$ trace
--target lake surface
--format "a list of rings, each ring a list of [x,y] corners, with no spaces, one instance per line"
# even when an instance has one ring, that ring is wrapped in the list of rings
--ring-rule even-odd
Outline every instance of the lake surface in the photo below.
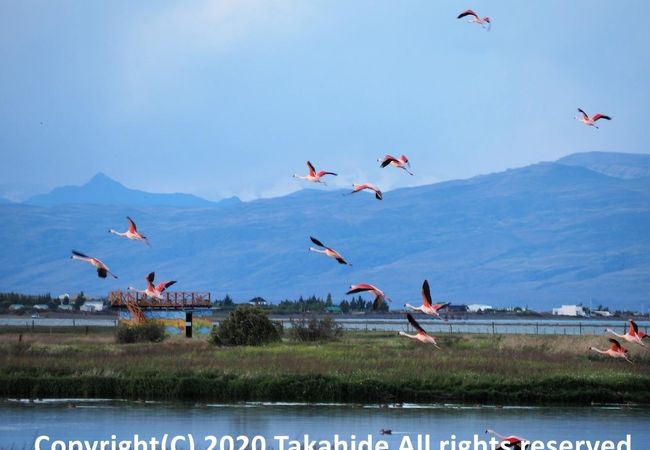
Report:
[[[405,405],[399,408],[382,408],[378,406],[275,404],[196,405],[169,403],[140,403],[128,401],[94,400],[47,400],[34,403],[12,400],[0,400],[0,448],[30,449],[38,435],[48,435],[53,440],[91,440],[110,439],[114,433],[117,439],[132,439],[135,433],[142,438],[192,434],[198,441],[195,449],[208,448],[202,438],[207,435],[261,435],[267,437],[267,449],[281,450],[272,437],[283,434],[293,439],[302,438],[307,433],[314,439],[332,440],[335,432],[347,439],[354,434],[358,439],[385,439],[393,450],[397,450],[405,433],[428,433],[432,443],[430,450],[437,450],[439,441],[449,439],[453,433],[457,439],[472,439],[475,432],[483,438],[486,427],[507,434],[515,434],[533,440],[623,439],[630,433],[634,450],[650,449],[650,408],[596,407],[572,408],[480,407],[445,405]],[[395,434],[382,436],[378,432],[383,428],[392,429]]]

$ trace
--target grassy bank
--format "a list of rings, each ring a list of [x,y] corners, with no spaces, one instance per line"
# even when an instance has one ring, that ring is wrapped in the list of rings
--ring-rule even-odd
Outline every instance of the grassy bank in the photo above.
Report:
[[[217,348],[200,339],[172,338],[160,344],[117,345],[108,332],[87,335],[67,333],[26,333],[19,343],[16,334],[0,333],[0,396],[29,398],[52,397],[71,397],[214,401],[266,401],[387,403],[398,402],[451,402],[536,405],[549,404],[633,403],[650,404],[650,351],[629,345],[635,365],[590,355],[587,348],[592,345],[604,347],[607,341],[604,337],[534,336],[444,336],[440,338],[441,351],[398,337],[393,333],[349,333],[338,341],[325,344],[301,344],[284,342],[262,347]]]

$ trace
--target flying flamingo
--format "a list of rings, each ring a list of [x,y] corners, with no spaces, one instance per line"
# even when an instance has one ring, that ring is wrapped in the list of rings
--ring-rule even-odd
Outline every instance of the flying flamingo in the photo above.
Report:
[[[321,181],[321,178],[325,175],[330,175],[337,176],[337,174],[332,172],[322,171],[316,172],[314,167],[310,161],[307,161],[307,166],[310,172],[305,176],[301,176],[297,174],[294,174],[293,177],[303,179],[311,182],[320,183],[327,185],[324,181]]]
[[[407,157],[403,155],[398,159],[390,155],[385,155],[383,159],[377,159],[381,164],[381,168],[384,168],[390,165],[394,167],[400,168],[404,170],[411,175],[413,175],[413,173],[409,171],[407,167],[411,167]]]
[[[435,337],[428,335],[426,332],[413,317],[410,313],[407,313],[407,318],[410,323],[417,332],[418,333],[411,335],[400,330],[399,335],[411,338],[419,341],[425,343],[433,344],[436,348],[441,349],[437,344]]]
[[[477,15],[472,9],[468,9],[457,16],[457,20],[467,16],[473,16],[473,19],[469,20],[468,23],[473,23],[481,25],[485,29],[489,31],[491,27],[491,23],[490,18],[486,16],[482,18]]]
[[[127,216],[127,220],[129,224],[129,227],[127,231],[123,233],[110,228],[109,233],[110,233],[125,237],[131,240],[142,240],[145,244],[149,245],[147,237],[137,231],[137,228],[135,223],[131,218]]]
[[[405,306],[410,309],[415,311],[419,311],[425,314],[432,315],[438,318],[440,318],[439,310],[451,304],[449,302],[433,304],[432,303],[429,284],[427,280],[424,280],[422,287],[422,295],[423,303],[420,307],[415,307],[407,303]]]
[[[106,278],[109,273],[113,278],[117,279],[118,277],[110,271],[110,269],[100,260],[96,258],[88,256],[78,251],[72,250],[72,254],[71,259],[83,261],[89,263],[95,267],[97,271],[98,277],[102,278]]]
[[[310,251],[324,254],[329,257],[334,258],[340,264],[348,265],[353,266],[349,263],[342,257],[342,255],[335,250],[324,245],[319,240],[315,238],[310,236],[311,241],[316,245],[323,248],[325,250],[322,250],[312,247],[309,248]]]
[[[362,292],[370,292],[374,294],[375,298],[373,304],[373,310],[377,310],[381,304],[384,300],[391,301],[391,299],[385,295],[383,291],[374,286],[370,284],[359,284],[355,285],[351,285],[349,290],[346,293],[346,295]]]
[[[599,127],[595,125],[595,122],[599,120],[599,119],[612,120],[611,117],[600,113],[596,114],[590,118],[582,109],[578,108],[578,110],[582,116],[580,117],[574,117],[574,119],[579,120],[586,125],[594,127],[599,130]]]
[[[599,353],[608,355],[614,358],[621,358],[626,360],[627,362],[632,363],[632,361],[627,357],[628,350],[621,346],[619,342],[615,339],[609,338],[608,340],[613,345],[607,350],[601,350],[594,347],[590,347],[590,350],[594,351]]]
[[[517,450],[521,450],[523,443],[526,442],[528,443],[529,441],[523,438],[514,435],[508,436],[504,436],[491,429],[488,429],[484,432],[495,436],[502,441],[500,443],[499,449]],[[505,443],[508,446],[504,446]]]
[[[150,297],[158,299],[163,300],[162,294],[167,288],[176,283],[176,281],[165,281],[158,284],[154,286],[155,272],[151,272],[146,276],[147,286],[146,290],[139,290],[133,287],[130,287],[127,289],[132,290]]]
[[[647,337],[647,334],[638,330],[638,326],[633,320],[629,320],[629,326],[626,334],[622,335],[618,334],[609,328],[605,330],[619,338],[624,339],[629,342],[638,344],[645,347],[647,345],[643,342],[643,338]]]
[[[353,184],[353,190],[346,195],[357,193],[355,192],[358,192],[364,190],[370,190],[374,192],[377,200],[381,200],[383,199],[383,195],[381,191],[375,186],[369,183],[365,183],[363,184]]]

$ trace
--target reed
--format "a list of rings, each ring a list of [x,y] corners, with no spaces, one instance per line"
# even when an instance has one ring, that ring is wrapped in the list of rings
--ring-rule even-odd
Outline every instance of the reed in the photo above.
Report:
[[[0,334],[0,397],[89,397],[173,400],[230,401],[297,401],[382,403],[403,402],[452,402],[537,405],[546,404],[636,403],[650,404],[650,350],[629,345],[635,365],[589,354],[589,345],[605,346],[606,338],[589,336],[526,336],[496,335],[442,336],[439,341],[443,351],[398,337],[393,333],[346,333],[338,340],[325,343],[300,343],[285,341],[257,347],[215,347],[205,339],[170,338],[164,342],[120,345],[100,334],[94,340],[86,336],[35,334],[27,336],[20,343],[8,333]]]

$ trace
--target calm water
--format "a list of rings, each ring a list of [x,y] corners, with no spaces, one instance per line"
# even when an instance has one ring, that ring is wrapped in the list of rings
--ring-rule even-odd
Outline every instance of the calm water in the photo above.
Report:
[[[76,408],[67,407],[70,401],[46,401],[37,404],[4,400],[0,404],[0,442],[3,448],[31,448],[36,436],[47,434],[54,440],[87,439],[91,440],[110,439],[113,433],[119,439],[131,439],[136,432],[141,438],[160,437],[165,433],[172,435],[190,433],[202,439],[206,435],[262,435],[267,437],[267,449],[280,450],[272,436],[287,435],[293,438],[302,438],[306,432],[313,438],[332,440],[335,433],[348,437],[354,434],[360,439],[370,434],[376,439],[384,439],[389,442],[391,450],[397,450],[403,435],[381,436],[378,430],[386,428],[405,433],[427,433],[431,435],[432,450],[437,449],[439,439],[449,439],[452,433],[459,439],[472,439],[474,432],[482,436],[487,426],[505,434],[516,434],[533,440],[540,439],[604,439],[621,440],[628,433],[632,435],[633,450],[646,450],[650,448],[650,409],[600,408],[511,408],[406,405],[402,408],[386,408],[345,405],[334,406],[259,404],[217,405],[192,405],[114,401],[74,401]],[[207,447],[198,444],[197,449]]]

